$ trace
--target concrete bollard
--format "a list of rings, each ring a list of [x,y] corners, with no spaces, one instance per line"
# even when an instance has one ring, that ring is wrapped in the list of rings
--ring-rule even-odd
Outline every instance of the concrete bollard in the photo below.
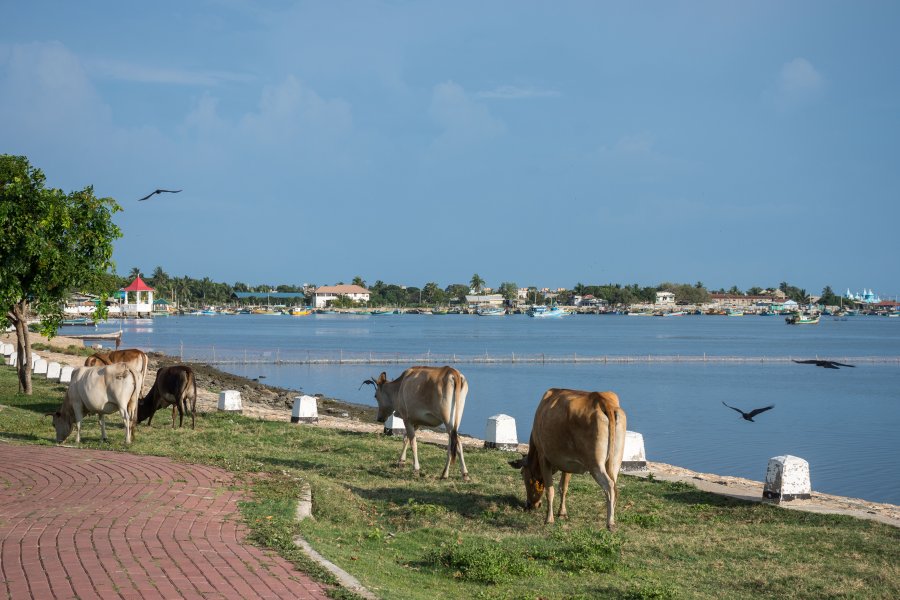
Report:
[[[783,455],[769,459],[763,497],[779,503],[796,499],[809,499],[811,492],[809,465],[807,461],[801,458],[790,455]]]
[[[518,447],[518,443],[515,419],[509,415],[501,414],[497,414],[488,418],[486,426],[485,435],[484,448],[505,450],[506,451],[515,451]]]
[[[386,435],[406,436],[406,431],[405,424],[401,418],[393,414],[387,418],[384,424],[384,428],[383,432]]]
[[[60,363],[54,362],[50,362],[47,367],[46,378],[49,380],[59,380],[61,371],[61,367]]]
[[[235,390],[226,390],[219,393],[218,410],[220,411],[235,412],[241,415],[242,411],[242,404],[240,392]]]
[[[643,438],[641,433],[630,431],[626,431],[626,435],[621,471],[626,472],[647,471],[647,464]]]
[[[294,396],[293,408],[292,410],[291,423],[313,423],[318,422],[318,417],[317,402],[315,396],[304,395]]]
[[[13,353],[7,357],[6,360],[6,364],[13,367],[17,366],[18,359],[18,355],[17,353]]]
[[[66,365],[61,368],[59,382],[63,384],[67,384],[71,382],[73,372],[75,368],[68,365]]]
[[[33,374],[46,374],[48,369],[48,363],[46,359],[39,358],[33,362],[33,369],[32,367]]]

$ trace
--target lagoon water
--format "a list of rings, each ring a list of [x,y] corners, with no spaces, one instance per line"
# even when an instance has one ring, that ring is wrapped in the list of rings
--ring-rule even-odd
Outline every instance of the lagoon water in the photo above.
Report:
[[[813,490],[900,505],[900,320],[883,317],[853,317],[841,322],[824,316],[819,326],[788,326],[781,317],[726,317],[694,316],[671,318],[577,315],[561,319],[533,319],[520,315],[500,317],[405,315],[372,316],[312,315],[303,317],[240,315],[173,317],[123,321],[123,346],[163,352],[189,360],[232,361],[219,367],[246,377],[266,376],[265,383],[335,397],[353,403],[375,405],[371,387],[359,388],[362,381],[385,370],[390,378],[424,359],[452,362],[467,376],[470,387],[461,431],[482,438],[488,416],[503,412],[516,418],[519,440],[527,443],[535,407],[547,387],[616,391],[628,416],[628,429],[643,433],[648,459],[704,472],[764,480],[768,458],[789,453],[809,461]],[[853,362],[857,368],[827,369],[793,363],[788,359],[817,357]],[[752,424],[722,405],[722,401],[745,410],[776,404]],[[328,359],[340,364],[297,364],[308,359]],[[610,361],[575,362],[586,357],[610,357]],[[61,334],[94,331],[67,327]],[[112,322],[97,329],[106,332],[120,325]],[[739,357],[743,360],[722,361],[720,357]]]

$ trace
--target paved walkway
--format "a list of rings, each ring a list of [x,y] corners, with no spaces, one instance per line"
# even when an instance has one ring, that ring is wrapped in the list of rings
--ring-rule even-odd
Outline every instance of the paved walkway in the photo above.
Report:
[[[60,447],[0,445],[0,598],[25,599],[169,599],[326,598],[325,586],[294,570],[291,564],[277,555],[242,542],[248,530],[240,522],[237,504],[242,494],[230,489],[231,475],[223,470],[198,465],[186,466],[164,458]]]

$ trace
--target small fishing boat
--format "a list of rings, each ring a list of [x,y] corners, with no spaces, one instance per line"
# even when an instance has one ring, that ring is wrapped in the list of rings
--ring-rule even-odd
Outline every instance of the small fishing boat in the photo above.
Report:
[[[526,315],[536,318],[559,317],[567,316],[571,313],[558,306],[552,306],[552,307],[540,305],[534,305],[526,311]]]
[[[476,314],[480,316],[502,316],[506,315],[506,310],[502,307],[481,307],[476,310]]]
[[[795,313],[785,318],[786,323],[795,325],[808,324],[818,324],[821,316],[817,314],[807,314]]]
[[[96,324],[94,320],[89,318],[73,318],[69,319],[64,319],[59,323],[64,326],[93,326]]]
[[[308,308],[302,307],[294,307],[290,309],[289,314],[292,316],[303,316],[310,315],[312,311]]]

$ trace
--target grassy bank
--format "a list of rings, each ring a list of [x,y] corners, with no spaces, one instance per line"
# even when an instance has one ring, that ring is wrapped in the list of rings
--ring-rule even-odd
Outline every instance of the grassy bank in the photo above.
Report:
[[[109,417],[110,445],[100,442],[96,416],[85,420],[82,448],[109,448],[225,467],[240,476],[252,496],[241,508],[256,542],[274,547],[304,568],[311,568],[290,544],[294,534],[300,533],[321,553],[360,579],[370,589],[383,598],[725,598],[900,598],[900,530],[874,522],[792,511],[710,495],[685,485],[621,476],[617,534],[608,534],[602,528],[604,505],[599,487],[585,476],[573,477],[569,502],[570,520],[546,527],[541,512],[526,513],[522,508],[524,492],[517,472],[506,464],[509,454],[492,451],[467,451],[466,459],[474,482],[463,483],[455,470],[450,481],[437,480],[446,454],[442,448],[420,444],[423,478],[393,466],[401,441],[381,436],[254,420],[218,412],[198,416],[196,431],[169,429],[161,418],[154,428],[139,427],[135,443],[126,450],[119,418]],[[0,437],[9,442],[53,445],[53,428],[44,414],[58,408],[63,388],[36,377],[33,397],[17,396],[14,370],[0,367]],[[293,521],[294,504],[304,483],[311,484],[315,519],[298,524]]]

